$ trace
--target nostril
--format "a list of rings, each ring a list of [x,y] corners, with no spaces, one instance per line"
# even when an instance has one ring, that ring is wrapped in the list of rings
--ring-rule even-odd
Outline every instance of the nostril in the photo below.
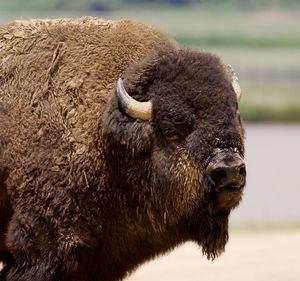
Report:
[[[216,183],[220,182],[222,179],[226,178],[227,174],[226,170],[222,168],[221,168],[214,170],[211,174],[210,176],[212,180]]]
[[[245,177],[246,177],[246,169],[244,165],[240,168],[239,172],[240,176]]]

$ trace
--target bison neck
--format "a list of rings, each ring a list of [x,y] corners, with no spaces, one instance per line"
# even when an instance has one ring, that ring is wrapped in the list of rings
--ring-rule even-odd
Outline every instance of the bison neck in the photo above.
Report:
[[[210,203],[199,202],[199,206],[194,211],[183,217],[175,219],[169,219],[171,212],[176,213],[175,209],[164,215],[165,198],[162,191],[151,184],[150,164],[144,159],[137,157],[134,164],[128,159],[126,153],[111,149],[114,153],[105,155],[109,158],[107,169],[109,175],[106,185],[112,197],[105,204],[105,211],[102,231],[103,235],[98,245],[97,254],[98,266],[97,273],[98,279],[111,281],[120,280],[133,271],[137,266],[154,257],[164,253],[187,241],[194,241],[200,245],[204,254],[209,258],[213,259],[223,252],[228,238],[228,218],[229,212],[215,213],[214,208]]]
[[[109,237],[105,239],[105,244],[100,246],[98,250],[98,256],[97,260],[100,262],[97,276],[99,280],[103,280],[112,281],[121,280],[131,273],[140,265],[145,262],[174,248],[183,242],[182,237],[179,238],[179,235],[174,234],[172,230],[161,233],[156,232],[145,234],[144,231],[136,226],[138,229],[131,228],[123,229],[124,233],[120,231],[119,226],[115,235],[109,235]]]
[[[189,222],[185,221],[182,225],[178,225],[169,228],[162,232],[150,231],[145,234],[145,228],[140,225],[126,225],[121,223],[109,232],[102,245],[98,247],[97,259],[100,263],[96,276],[100,280],[105,280],[112,281],[121,280],[126,277],[136,269],[140,265],[148,260],[152,259],[156,256],[163,254],[173,249],[177,246],[187,241],[195,241],[202,249],[202,253],[210,259],[214,259],[224,251],[228,236],[227,227],[228,229],[226,214],[218,215],[211,221],[197,221],[193,219]],[[201,253],[199,250],[199,260],[201,257]]]

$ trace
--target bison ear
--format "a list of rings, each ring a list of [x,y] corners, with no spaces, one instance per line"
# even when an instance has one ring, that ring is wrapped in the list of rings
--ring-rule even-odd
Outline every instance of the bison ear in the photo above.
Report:
[[[108,101],[107,106],[102,118],[102,135],[110,141],[117,145],[123,146],[128,149],[135,153],[145,152],[151,149],[153,142],[153,132],[152,125],[150,120],[141,119],[137,119],[137,117],[131,114],[132,107],[128,113],[124,105],[128,104],[126,100],[120,101],[120,95],[118,87],[117,85],[115,92],[110,101]]]

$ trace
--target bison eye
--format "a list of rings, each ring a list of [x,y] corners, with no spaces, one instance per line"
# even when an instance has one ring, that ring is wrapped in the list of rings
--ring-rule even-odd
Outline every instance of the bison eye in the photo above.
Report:
[[[163,131],[163,135],[168,139],[170,140],[174,140],[178,139],[179,136],[177,130],[175,129],[168,128]]]
[[[164,121],[163,120],[160,124],[160,130],[162,134],[166,139],[171,140],[176,140],[178,139],[180,134],[178,130],[173,123]]]

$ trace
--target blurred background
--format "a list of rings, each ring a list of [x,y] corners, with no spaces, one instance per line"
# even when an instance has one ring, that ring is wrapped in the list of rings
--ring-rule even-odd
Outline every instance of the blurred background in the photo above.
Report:
[[[230,222],[230,239],[225,255],[213,262],[207,262],[201,255],[201,250],[192,244],[186,244],[164,257],[149,263],[130,276],[127,281],[150,280],[212,280],[258,280],[287,281],[300,280],[300,166],[299,162],[300,154],[300,0],[149,0],[0,0],[0,24],[22,19],[91,16],[113,19],[129,18],[139,20],[153,25],[175,37],[181,46],[216,53],[227,63],[231,64],[238,74],[243,92],[240,108],[246,127],[246,137],[248,182],[243,202],[232,214]]]

